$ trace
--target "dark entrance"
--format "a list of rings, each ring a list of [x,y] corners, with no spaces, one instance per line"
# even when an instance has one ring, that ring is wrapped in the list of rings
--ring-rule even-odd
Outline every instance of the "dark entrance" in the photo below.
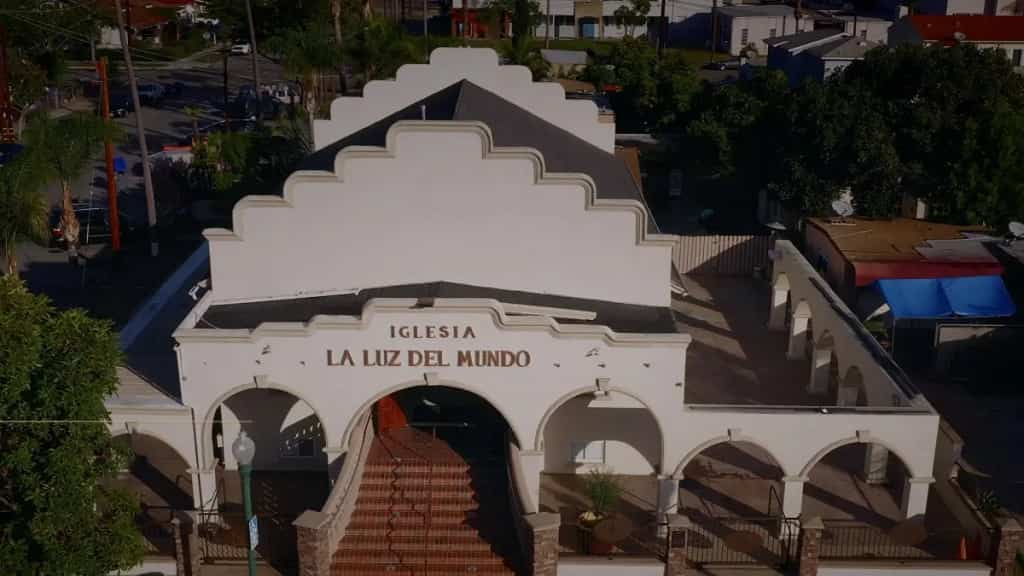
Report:
[[[470,463],[496,463],[504,460],[507,425],[502,415],[487,402],[475,394],[454,388],[442,386],[422,386],[399,391],[378,402],[374,414],[377,430],[408,426],[428,434],[444,442]]]

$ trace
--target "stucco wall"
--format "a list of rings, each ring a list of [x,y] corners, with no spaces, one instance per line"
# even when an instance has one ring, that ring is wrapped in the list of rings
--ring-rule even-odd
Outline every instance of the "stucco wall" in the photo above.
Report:
[[[544,82],[535,83],[528,68],[521,66],[499,66],[498,55],[493,49],[438,48],[431,53],[430,64],[407,64],[398,69],[395,80],[373,81],[364,86],[362,97],[341,97],[332,102],[329,120],[316,120],[314,126],[314,146],[319,149],[361,129],[418,100],[463,79],[467,79],[561,128],[610,153],[614,151],[614,125],[599,122],[597,107],[589,100],[565,100],[563,88],[558,83]]]
[[[585,176],[544,174],[539,153],[491,148],[490,131],[480,124],[401,122],[390,128],[388,150],[351,150],[340,153],[335,173],[296,173],[287,180],[284,197],[246,197],[234,207],[234,231],[208,229],[212,280],[216,301],[250,300],[336,292],[372,287],[442,280],[507,289],[649,305],[668,306],[673,237],[646,235],[646,210],[638,201],[593,201],[593,183]]]
[[[547,319],[503,318],[499,306],[491,301],[438,301],[433,308],[416,308],[415,300],[375,301],[364,311],[362,319],[347,317],[322,318],[307,329],[292,325],[265,328],[250,336],[247,331],[179,330],[175,335],[181,343],[182,374],[188,381],[182,400],[195,408],[200,422],[220,403],[237,392],[255,386],[288,390],[308,402],[322,419],[327,447],[338,447],[355,417],[381,396],[401,388],[427,384],[426,374],[437,374],[434,382],[465,389],[487,400],[504,415],[522,447],[539,445],[538,433],[546,416],[564,401],[584,391],[596,391],[599,378],[611,389],[623,388],[653,410],[659,422],[676,417],[682,403],[685,351],[688,338],[684,335],[641,336],[616,335],[605,329],[574,326],[556,327]],[[458,365],[458,352],[470,350],[527,351],[529,366],[489,367]],[[438,325],[472,327],[475,337],[459,339],[393,339],[389,328],[404,325]],[[408,351],[440,350],[445,366],[409,365]],[[364,366],[364,349],[373,361],[376,350],[398,350],[400,366]],[[343,361],[345,350],[352,354],[352,364]]]
[[[645,407],[600,407],[600,403],[594,403],[595,397],[589,394],[571,400],[562,405],[551,417],[544,431],[545,473],[584,473],[595,468],[611,470],[618,474],[637,475],[648,475],[656,471],[661,454],[660,445],[661,434],[656,422]],[[605,441],[604,464],[574,464],[570,446],[575,443],[586,443],[593,441]],[[620,399],[615,399],[612,403],[618,403]]]
[[[824,561],[819,564],[817,574],[821,576],[988,576],[991,572],[991,568],[979,562],[960,562],[938,563],[933,561],[923,562],[918,565],[913,564],[887,563],[881,562],[875,565],[868,564],[864,562],[845,562],[841,563]]]
[[[753,44],[759,54],[767,54],[768,48],[765,40],[771,38],[770,31],[776,29],[775,37],[813,29],[813,20],[809,18],[795,19],[792,15],[782,16],[735,16],[723,15],[721,19],[723,28],[722,41],[729,41],[722,48],[734,56],[738,56],[747,45]],[[742,42],[742,29],[748,29],[747,43]]]
[[[252,466],[258,470],[317,470],[326,468],[326,457],[322,450],[325,446],[321,426],[316,415],[310,406],[300,399],[287,393],[271,389],[264,390],[250,389],[241,392],[227,399],[222,407],[224,454],[225,469],[237,469],[237,463],[232,455],[230,446],[243,428],[258,446]],[[312,438],[314,450],[312,457],[299,457],[285,455],[286,448],[304,438]]]

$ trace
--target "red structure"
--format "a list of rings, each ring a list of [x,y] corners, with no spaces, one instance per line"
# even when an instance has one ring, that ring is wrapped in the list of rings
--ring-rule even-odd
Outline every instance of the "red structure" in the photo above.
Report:
[[[375,403],[374,407],[376,426],[376,430],[378,434],[391,429],[404,428],[408,426],[408,420],[402,408],[395,398],[391,396],[386,396]]]
[[[486,38],[495,35],[504,37],[509,34],[510,19],[504,18],[502,24],[502,30],[493,35],[488,23],[483,17],[480,10],[476,9],[469,9],[467,15],[465,9],[457,9],[453,8],[450,12],[451,24],[451,35],[454,37],[463,37],[463,27],[468,25],[468,38]]]

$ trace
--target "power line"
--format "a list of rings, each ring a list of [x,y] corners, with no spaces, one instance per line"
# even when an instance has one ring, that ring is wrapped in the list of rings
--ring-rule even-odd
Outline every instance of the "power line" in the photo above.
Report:
[[[52,23],[38,21],[18,15],[12,15],[14,19],[24,23],[32,25],[46,32],[53,34],[59,34],[64,36],[71,40],[77,41],[86,44],[90,44],[92,40],[86,35],[60,26]],[[144,60],[170,62],[175,60],[173,57],[154,51],[133,47],[129,47],[133,54]]]

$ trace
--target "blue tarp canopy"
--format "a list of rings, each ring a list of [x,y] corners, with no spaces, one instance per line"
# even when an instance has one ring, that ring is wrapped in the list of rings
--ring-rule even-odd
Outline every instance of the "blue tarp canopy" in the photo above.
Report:
[[[968,317],[998,317],[1015,315],[1016,308],[1000,276],[971,276],[961,277],[926,279],[879,279],[876,284],[896,318],[937,318],[957,316]]]

